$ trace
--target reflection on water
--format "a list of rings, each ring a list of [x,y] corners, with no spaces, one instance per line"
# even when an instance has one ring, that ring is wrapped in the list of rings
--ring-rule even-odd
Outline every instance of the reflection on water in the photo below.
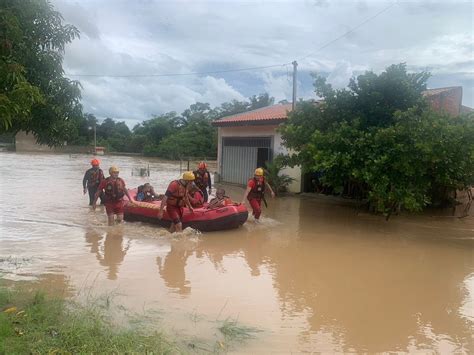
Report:
[[[14,154],[2,154],[1,197],[0,273],[12,280],[23,277],[66,280],[78,291],[90,278],[97,293],[118,290],[120,303],[139,311],[144,304],[165,310],[164,325],[199,338],[211,338],[216,331],[215,321],[232,317],[244,324],[262,329],[258,339],[240,345],[239,351],[272,353],[277,351],[358,352],[413,351],[451,353],[472,353],[474,272],[473,250],[474,220],[472,216],[460,219],[444,213],[394,217],[390,221],[340,205],[338,201],[299,197],[285,197],[271,201],[260,224],[250,220],[238,230],[197,235],[191,232],[172,236],[162,229],[142,223],[129,223],[108,228],[104,211],[91,212],[81,192],[81,179],[90,159],[86,156],[71,157],[52,155],[30,156]],[[152,184],[162,193],[170,180],[178,176],[179,165],[126,157],[106,157],[103,168],[113,163],[121,166],[121,175],[130,187],[141,184],[146,180],[130,174],[134,166],[150,164]],[[26,169],[32,170],[36,181],[45,182],[36,186],[25,185]],[[227,193],[236,200],[242,196],[242,189],[226,186]],[[191,322],[189,314],[201,315],[201,323]],[[15,190],[25,188],[25,194],[16,197]]]
[[[122,226],[116,226],[114,227],[108,228],[102,246],[100,242],[103,238],[99,233],[93,230],[88,230],[85,235],[86,242],[90,244],[90,252],[95,254],[99,264],[107,268],[107,278],[110,280],[116,280],[120,264],[122,263],[130,246],[130,240],[124,246],[123,237],[123,230]]]
[[[160,275],[165,282],[166,286],[172,290],[184,296],[191,292],[190,282],[186,278],[185,270],[187,258],[193,253],[184,245],[175,241],[171,241],[171,249],[164,258],[164,261],[159,255],[156,259]]]

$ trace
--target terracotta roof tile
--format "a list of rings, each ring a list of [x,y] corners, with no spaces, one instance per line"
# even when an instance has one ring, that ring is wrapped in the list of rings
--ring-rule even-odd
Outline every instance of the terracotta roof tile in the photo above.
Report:
[[[269,106],[262,108],[230,116],[224,117],[212,123],[216,126],[224,126],[264,124],[269,124],[278,123],[286,120],[288,111],[291,111],[292,105],[291,103],[289,104],[280,104]]]
[[[458,86],[456,87],[446,87],[442,88],[428,89],[422,92],[422,95],[427,96],[439,95],[440,93],[447,92],[451,91],[456,90],[462,89],[463,88]]]
[[[470,107],[462,105],[461,108],[461,113],[473,113],[474,111],[474,109]]]

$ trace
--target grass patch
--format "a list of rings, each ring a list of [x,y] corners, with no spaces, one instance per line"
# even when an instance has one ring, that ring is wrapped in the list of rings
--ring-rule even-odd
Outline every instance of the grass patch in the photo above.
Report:
[[[82,306],[73,302],[47,296],[43,293],[36,291],[25,291],[8,289],[0,286],[0,354],[49,353],[63,354],[68,353],[130,353],[153,354],[181,353],[176,343],[170,341],[161,333],[156,332],[148,333],[141,329],[119,327],[111,322],[104,308],[93,304],[89,306]]]
[[[223,323],[218,329],[224,336],[227,340],[238,341],[255,338],[257,336],[254,334],[263,331],[257,328],[241,325],[236,320],[230,319],[226,319]]]

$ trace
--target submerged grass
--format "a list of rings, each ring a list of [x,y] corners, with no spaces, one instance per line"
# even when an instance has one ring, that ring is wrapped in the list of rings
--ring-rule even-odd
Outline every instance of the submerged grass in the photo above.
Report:
[[[218,328],[225,338],[229,340],[236,340],[238,341],[255,338],[257,333],[262,331],[260,329],[239,324],[237,320],[229,318],[223,321],[222,325]]]
[[[113,324],[107,316],[104,308],[93,305],[86,307],[73,302],[46,296],[43,292],[13,290],[0,286],[0,354],[47,353],[131,353],[154,354],[181,353],[179,347],[173,342],[169,340],[161,333],[156,332],[148,333],[139,329],[119,327]]]

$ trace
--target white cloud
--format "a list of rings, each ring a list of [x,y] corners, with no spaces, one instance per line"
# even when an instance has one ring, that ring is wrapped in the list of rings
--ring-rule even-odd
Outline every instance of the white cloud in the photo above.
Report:
[[[265,72],[263,75],[264,86],[265,90],[269,95],[274,97],[276,102],[283,100],[287,100],[291,102],[293,93],[292,72],[288,71],[286,75],[274,75],[270,72]],[[297,96],[301,97],[300,95]]]
[[[341,61],[332,69],[327,79],[328,82],[331,83],[334,88],[342,88],[346,87],[350,79],[355,76],[354,71],[350,63],[346,61]]]
[[[139,122],[150,117],[154,114],[159,114],[171,111],[182,112],[192,104],[196,102],[207,102],[214,106],[226,101],[246,99],[242,95],[226,83],[224,79],[217,79],[209,76],[202,79],[191,79],[189,82],[178,84],[169,79],[159,79],[147,78],[131,81],[127,79],[119,78],[94,79],[83,82],[84,89],[83,94],[85,107],[85,111],[92,113],[100,117],[110,117],[120,120],[135,120]]]
[[[224,102],[235,100],[242,101],[246,99],[245,97],[231,86],[222,78],[217,79],[211,76],[207,76],[200,82],[201,86],[198,90],[203,92],[199,101],[204,102],[210,103],[212,106],[216,106]]]
[[[310,78],[301,76],[311,71],[329,73],[328,81],[337,87],[345,86],[351,76],[366,70],[382,71],[389,64],[405,62],[414,70],[432,70],[436,82],[469,84],[466,75],[473,72],[472,51],[472,4],[465,2],[412,1],[400,2],[353,32],[322,49],[318,49],[388,6],[390,1],[327,1],[323,0],[246,2],[242,1],[140,1],[110,0],[98,1],[54,0],[55,4],[67,22],[77,25],[82,32],[81,38],[67,47],[64,65],[67,73],[108,74],[152,74],[200,72],[288,63],[296,59],[299,64],[299,98],[312,93]],[[174,110],[180,112],[196,101],[206,101],[214,105],[234,99],[240,100],[265,90],[277,100],[291,99],[291,65],[289,82],[285,67],[280,66],[269,70],[217,75],[119,79],[115,78],[82,78],[84,107],[97,115],[140,120],[149,118],[151,114]],[[465,96],[465,104],[474,106],[474,98]]]

